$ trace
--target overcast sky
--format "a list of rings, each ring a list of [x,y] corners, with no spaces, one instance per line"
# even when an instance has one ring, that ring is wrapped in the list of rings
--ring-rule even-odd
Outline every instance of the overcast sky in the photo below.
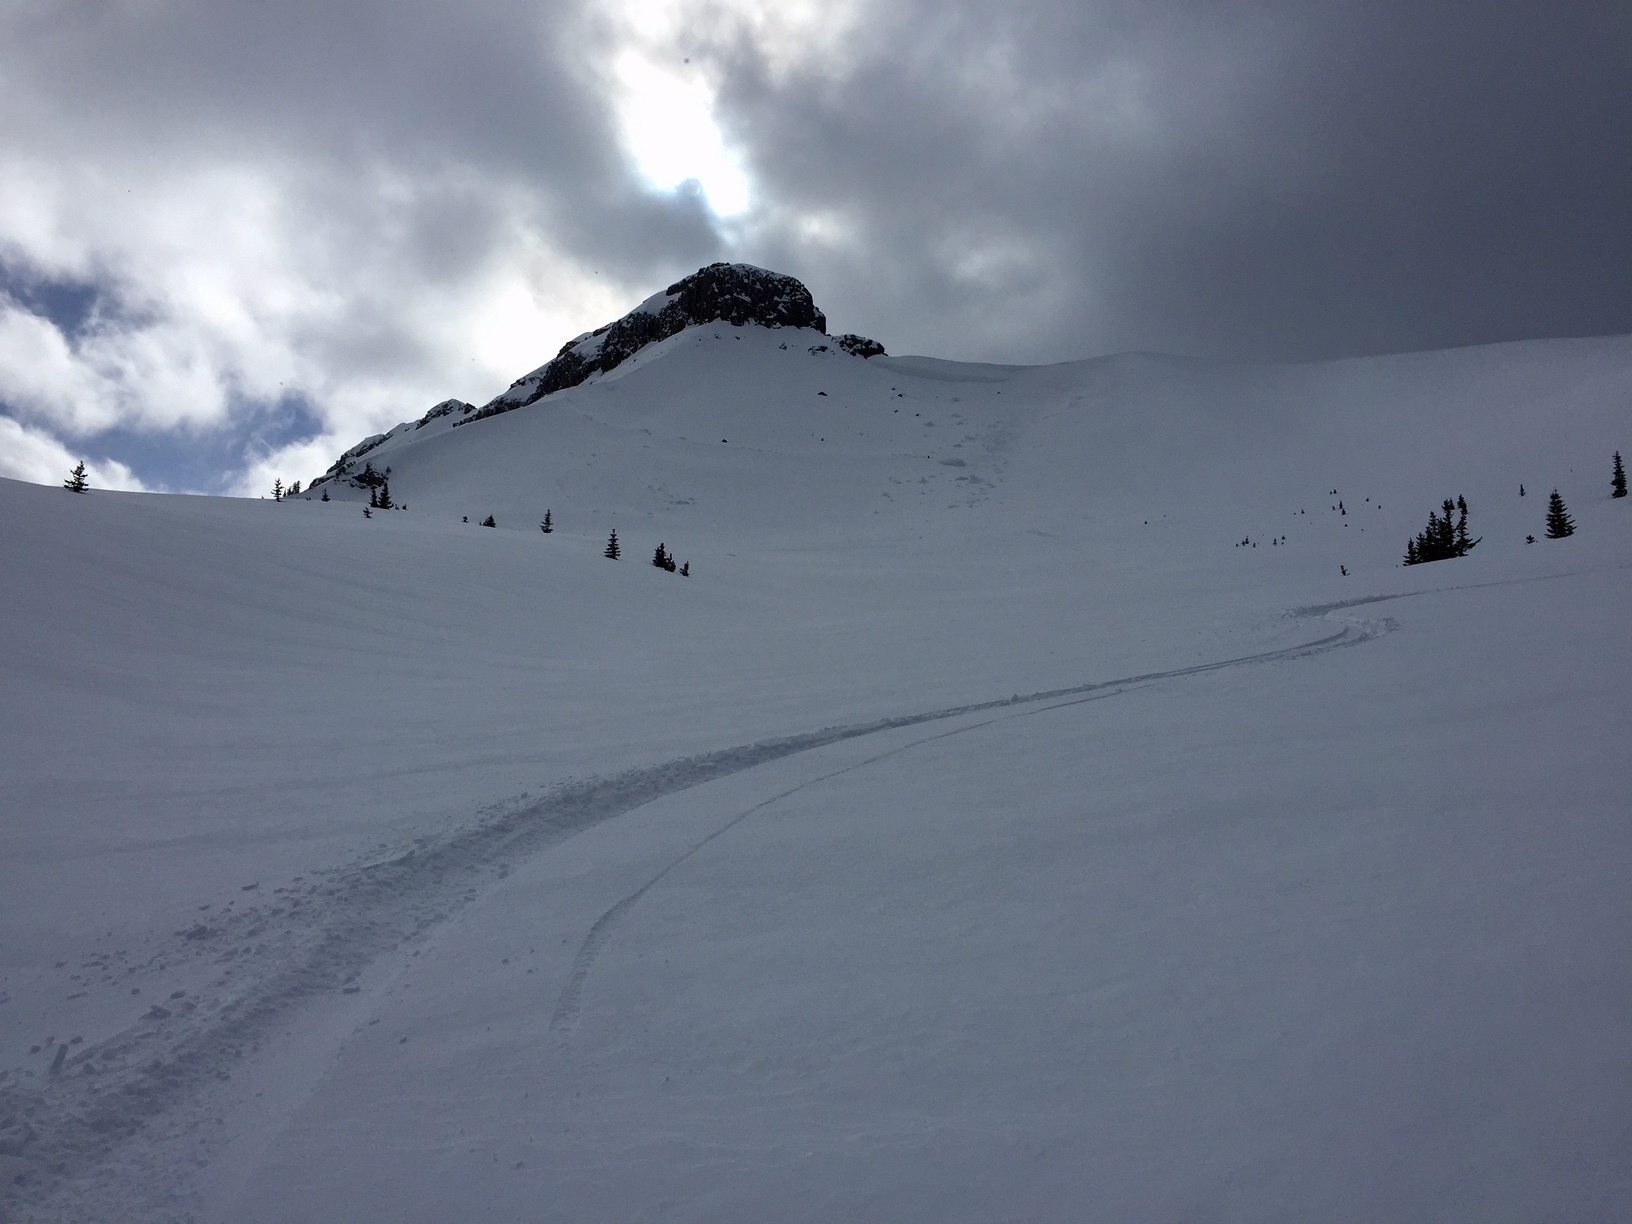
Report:
[[[310,480],[347,446],[452,395],[481,403],[583,332],[708,261],[750,261],[803,279],[836,330],[874,335],[893,352],[1037,363],[1133,349],[1289,361],[1550,336],[1632,332],[1632,4],[1484,0],[1253,3],[1062,0],[460,0],[0,0],[0,474],[55,482],[82,456],[101,485],[259,494],[275,475]]]

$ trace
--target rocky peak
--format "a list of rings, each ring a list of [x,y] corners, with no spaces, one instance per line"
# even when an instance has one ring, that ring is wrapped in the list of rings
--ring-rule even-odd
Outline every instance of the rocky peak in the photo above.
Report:
[[[809,290],[798,279],[751,265],[719,262],[702,268],[641,303],[622,318],[569,341],[550,362],[524,376],[480,409],[458,400],[447,400],[432,408],[411,427],[416,429],[442,417],[455,416],[455,427],[531,404],[555,391],[579,385],[596,374],[612,370],[639,351],[693,326],[719,321],[736,326],[755,324],[770,328],[811,328],[826,335],[826,317],[815,305]],[[348,476],[355,460],[395,435],[397,431],[371,438],[344,454],[322,479]],[[884,346],[864,337],[846,334],[833,341],[841,352],[864,358],[884,354]]]
[[[739,327],[751,323],[767,327],[805,327],[826,333],[826,317],[815,305],[808,289],[798,279],[746,264],[720,263],[709,265],[669,286],[618,320],[569,341],[550,362],[522,378],[467,420],[476,420],[529,404],[553,392],[581,384],[594,374],[609,371],[640,350],[696,324],[723,321]]]

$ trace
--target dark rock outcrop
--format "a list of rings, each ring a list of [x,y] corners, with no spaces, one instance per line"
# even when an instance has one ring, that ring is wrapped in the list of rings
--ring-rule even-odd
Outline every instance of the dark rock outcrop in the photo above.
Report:
[[[434,406],[416,423],[415,428],[420,428],[434,420],[457,412],[465,416],[476,411],[475,405],[456,399],[448,399]]]
[[[373,472],[356,473],[356,463],[370,452],[399,435],[452,415],[454,428],[530,404],[551,393],[581,384],[593,375],[612,370],[642,349],[696,325],[721,321],[736,326],[755,324],[770,328],[810,328],[826,335],[826,317],[815,305],[808,289],[797,279],[750,265],[721,263],[707,265],[644,302],[618,320],[568,342],[551,361],[523,377],[481,408],[453,398],[439,403],[412,424],[405,422],[386,434],[374,435],[346,452],[309,487],[343,479],[362,488]],[[832,341],[841,352],[865,358],[884,354],[884,347],[869,338],[846,334]],[[810,352],[828,352],[828,345],[817,345]]]
[[[854,334],[844,334],[835,338],[835,343],[842,352],[864,358],[887,355],[883,345],[872,339]]]
[[[636,352],[696,324],[723,321],[739,327],[751,323],[767,327],[806,327],[825,333],[826,317],[817,309],[807,288],[797,279],[746,264],[715,263],[679,281],[618,320],[568,342],[551,362],[516,381],[508,390],[457,424],[463,424],[530,404],[550,393],[580,384],[593,375],[616,368]]]

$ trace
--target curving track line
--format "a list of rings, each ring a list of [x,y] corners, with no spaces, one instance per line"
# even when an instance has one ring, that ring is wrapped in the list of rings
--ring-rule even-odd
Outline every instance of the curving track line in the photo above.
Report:
[[[0,1211],[49,1212],[44,1218],[73,1218],[74,1185],[125,1144],[230,1071],[308,1000],[349,990],[368,965],[453,915],[520,863],[549,846],[662,797],[798,753],[886,731],[988,712],[1006,711],[982,722],[929,736],[803,783],[738,813],[602,914],[584,938],[550,1025],[565,1038],[577,1023],[585,981],[616,926],[667,873],[757,812],[806,787],[922,744],[1006,719],[1111,696],[1151,683],[1312,656],[1359,645],[1399,627],[1385,618],[1344,623],[1337,631],[1301,644],[1200,664],[865,722],[747,744],[561,787],[537,803],[480,814],[475,822],[439,840],[420,839],[404,854],[331,872],[294,908],[246,907],[221,930],[180,932],[161,955],[170,966],[232,958],[236,980],[183,1016],[150,1017],[52,1067],[18,1067],[0,1077],[0,1120],[18,1120],[24,1136],[21,1156],[27,1175]],[[1404,596],[1380,596],[1294,610],[1295,618],[1330,617],[1345,608]]]
[[[593,966],[617,926],[647,893],[678,867],[752,816],[804,790],[935,741],[971,732],[1003,721],[1030,716],[1111,697],[1164,680],[1193,676],[1238,667],[1303,657],[1363,643],[1399,627],[1390,617],[1377,621],[1354,621],[1336,633],[1302,645],[1194,666],[1144,674],[890,720],[885,724],[870,724],[824,742],[1018,705],[1032,707],[996,715],[978,722],[914,740],[800,783],[741,811],[658,870],[639,887],[610,907],[592,924],[575,957],[573,967],[551,1019],[550,1030],[562,1036],[570,1036],[578,1023],[584,986]],[[1393,599],[1401,596],[1377,596],[1294,610],[1294,617],[1326,617],[1344,608]]]

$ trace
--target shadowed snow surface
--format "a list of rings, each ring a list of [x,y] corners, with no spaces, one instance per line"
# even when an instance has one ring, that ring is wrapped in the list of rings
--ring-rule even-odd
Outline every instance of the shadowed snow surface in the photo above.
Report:
[[[240,501],[65,491],[0,481],[0,686],[0,1169],[9,1219],[387,1220],[1608,1219],[1632,1213],[1632,974],[1626,969],[1632,656],[1624,644],[1632,510],[1608,498],[1609,454],[1632,444],[1632,340],[1559,341],[1294,367],[1241,367],[1132,356],[1034,369],[842,354],[816,331],[711,323],[671,335],[585,383],[483,421],[455,409],[391,432],[367,454],[407,510],[360,513],[367,492],[331,481],[331,500]],[[1458,493],[1482,542],[1467,559],[1399,569],[1405,541]],[[1534,543],[1555,485],[1580,526],[1574,538]],[[693,569],[688,580],[647,563],[658,542]],[[599,555],[616,527],[625,560]]]

